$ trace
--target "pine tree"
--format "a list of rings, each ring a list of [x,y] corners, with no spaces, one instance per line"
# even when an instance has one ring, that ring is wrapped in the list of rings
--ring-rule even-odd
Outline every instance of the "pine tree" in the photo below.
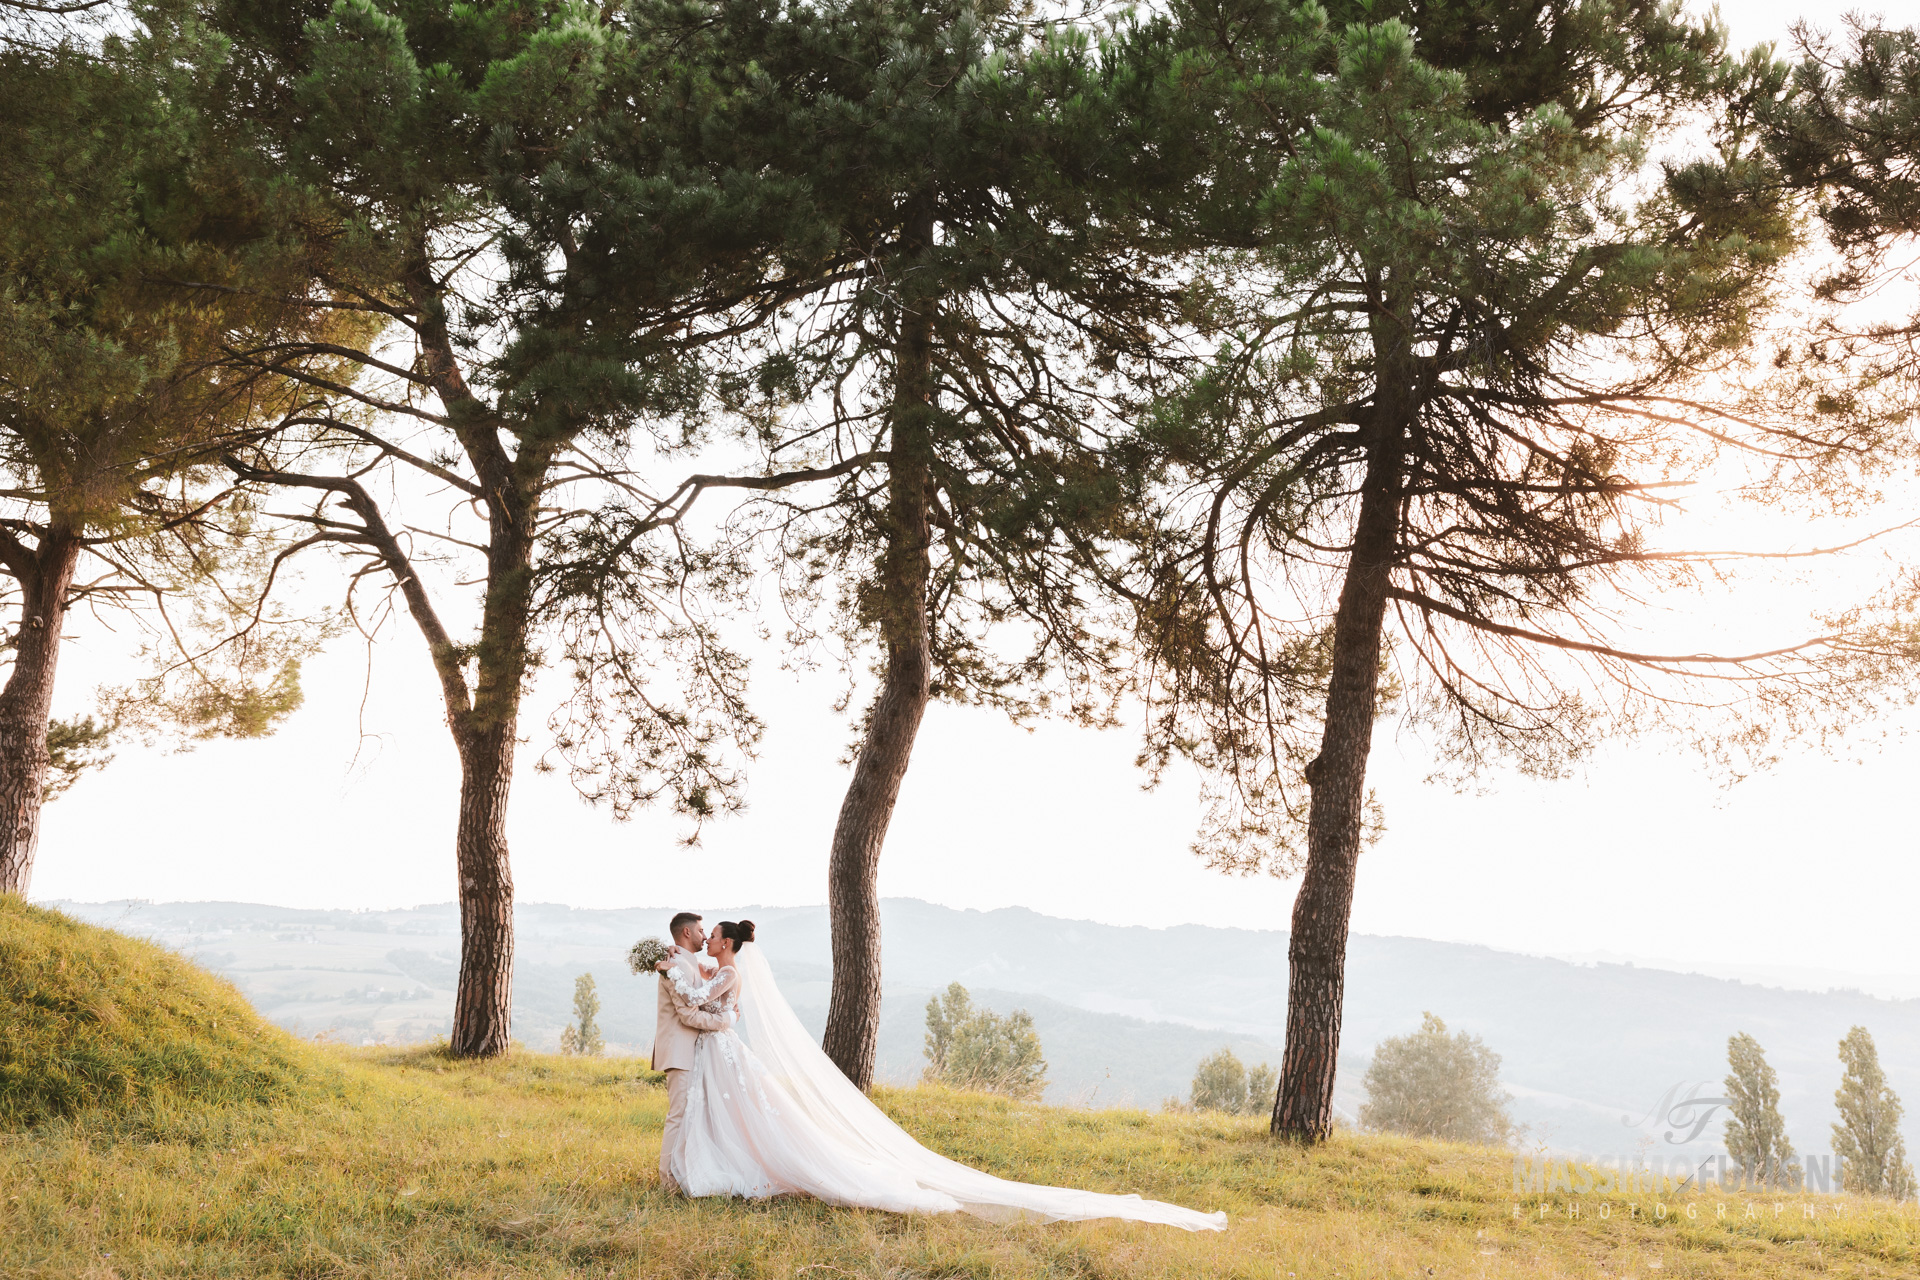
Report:
[[[604,1044],[597,1023],[597,1015],[600,1009],[595,980],[589,972],[576,977],[573,1001],[574,1020],[563,1029],[560,1044],[560,1053],[569,1055],[598,1056],[604,1051]]]
[[[1212,120],[1207,177],[1189,211],[1220,247],[1209,309],[1219,358],[1142,420],[1139,445],[1165,472],[1157,542],[1129,581],[1154,679],[1151,760],[1182,752],[1202,764],[1214,805],[1200,851],[1223,870],[1300,874],[1290,933],[1286,1047],[1272,1129],[1311,1142],[1330,1132],[1357,858],[1378,823],[1366,779],[1376,720],[1396,697],[1437,742],[1442,773],[1466,774],[1504,753],[1527,771],[1558,774],[1605,733],[1663,725],[1726,743],[1765,740],[1791,693],[1810,717],[1867,712],[1842,665],[1851,659],[1813,626],[1755,654],[1667,654],[1624,641],[1605,604],[1698,575],[1709,557],[1659,551],[1648,534],[1662,490],[1738,448],[1756,461],[1780,447],[1812,469],[1832,442],[1802,440],[1798,417],[1729,424],[1713,376],[1746,358],[1801,229],[1737,99],[1784,76],[1769,62],[1730,59],[1721,27],[1667,3],[1441,3],[1436,0],[1192,0],[1174,5],[1183,81]],[[1650,170],[1648,139],[1680,137],[1684,125],[1706,145]],[[1701,729],[1703,703],[1727,710],[1719,730]]]
[[[688,161],[701,163],[718,190],[754,190],[792,232],[782,242],[783,282],[795,295],[784,322],[754,329],[729,383],[743,443],[760,451],[770,475],[808,463],[819,482],[796,497],[770,497],[740,519],[771,546],[800,640],[831,630],[871,657],[878,687],[860,719],[852,776],[831,837],[828,878],[834,970],[823,1047],[852,1081],[871,1082],[881,1007],[878,859],[928,704],[935,699],[995,707],[1019,719],[1049,711],[1102,724],[1124,667],[1123,629],[1097,591],[1105,561],[1142,535],[1143,474],[1111,464],[1105,446],[1136,402],[1123,371],[1156,366],[1174,348],[1165,335],[1186,320],[1182,289],[1161,251],[1176,239],[1144,216],[1159,194],[1180,190],[1190,145],[1153,134],[1152,86],[1114,43],[1072,30],[1042,30],[1008,0],[841,0],[811,6],[736,5],[691,9],[682,48],[723,47],[729,59],[688,59],[682,97],[714,104]],[[1143,35],[1131,45],[1146,63],[1168,51]],[[826,620],[814,621],[827,591],[835,592]]]
[[[1500,1057],[1476,1037],[1464,1032],[1450,1035],[1443,1020],[1428,1011],[1418,1032],[1381,1041],[1369,1065],[1364,1080],[1367,1097],[1358,1117],[1363,1128],[1490,1145],[1506,1142],[1514,1127],[1505,1109],[1509,1098],[1499,1086]]]
[[[41,808],[87,768],[104,764],[106,737],[135,718],[194,737],[263,735],[301,703],[297,665],[315,633],[257,608],[248,580],[270,575],[273,557],[286,546],[253,516],[247,494],[216,478],[223,451],[260,442],[325,398],[286,376],[327,367],[326,358],[293,359],[280,369],[235,370],[224,359],[232,341],[334,340],[355,326],[287,304],[304,264],[267,232],[259,207],[237,191],[187,86],[218,66],[217,44],[141,23],[145,11],[94,40],[0,41],[0,465],[9,480],[0,514],[0,574],[17,617],[4,644],[10,669],[0,693],[0,892],[27,893],[37,851]],[[161,673],[116,694],[106,720],[49,721],[68,612],[81,604],[125,613],[148,634]]]
[[[1725,1082],[1730,1103],[1724,1138],[1730,1157],[1739,1166],[1748,1185],[1778,1189],[1798,1184],[1793,1151],[1780,1110],[1777,1073],[1766,1061],[1763,1049],[1752,1036],[1741,1032],[1730,1038],[1728,1047],[1730,1070]]]
[[[1902,1200],[1915,1198],[1915,1177],[1900,1130],[1903,1111],[1899,1098],[1887,1084],[1872,1037],[1865,1027],[1855,1026],[1839,1044],[1839,1055],[1844,1068],[1843,1081],[1834,1098],[1841,1120],[1832,1126],[1832,1151],[1844,1164],[1843,1185],[1847,1191]]]
[[[1768,148],[1788,186],[1812,197],[1835,259],[1816,285],[1817,298],[1840,304],[1882,299],[1889,271],[1899,271],[1905,249],[1920,230],[1920,71],[1920,27],[1892,27],[1858,13],[1848,13],[1837,39],[1802,21],[1793,28],[1800,56],[1784,89],[1756,97],[1753,110],[1767,131]],[[1890,317],[1876,304],[1864,323],[1841,312],[1826,314],[1800,351],[1783,343],[1782,360],[1795,356],[1808,383],[1799,388],[1802,403],[1821,415],[1879,409],[1897,431],[1920,386],[1920,310]]]
[[[450,1044],[457,1056],[504,1055],[511,1045],[514,883],[506,823],[528,676],[550,654],[569,669],[570,701],[552,718],[552,747],[582,793],[620,815],[662,799],[696,824],[740,805],[739,763],[760,732],[745,704],[743,663],[721,643],[708,614],[744,588],[739,562],[724,552],[684,554],[686,509],[701,492],[734,484],[778,489],[779,477],[661,476],[651,465],[701,445],[709,387],[696,350],[725,336],[783,267],[767,243],[789,228],[774,212],[751,207],[764,192],[723,192],[679,159],[704,126],[703,100],[678,96],[685,47],[649,24],[675,6],[365,0],[280,5],[205,0],[206,19],[234,51],[202,91],[229,127],[252,187],[284,213],[281,231],[308,255],[307,307],[368,318],[369,332],[328,348],[346,369],[309,383],[355,407],[303,421],[301,466],[237,449],[227,463],[245,482],[305,498],[310,539],[345,558],[348,607],[383,589],[422,636],[461,774],[452,850],[463,941]],[[247,342],[230,354],[242,368],[275,369],[315,347]]]

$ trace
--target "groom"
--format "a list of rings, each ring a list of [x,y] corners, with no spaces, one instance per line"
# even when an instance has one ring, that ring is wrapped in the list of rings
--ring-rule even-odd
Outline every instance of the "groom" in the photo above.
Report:
[[[690,984],[704,981],[699,955],[707,940],[700,915],[683,911],[673,916],[669,929],[674,948],[657,980],[657,1021],[652,1053],[652,1068],[667,1075],[668,1108],[662,1136],[660,1167],[663,1187],[677,1189],[670,1172],[670,1157],[678,1151],[682,1143],[695,1041],[699,1031],[720,1031],[728,1025],[727,1015],[704,1012],[679,1000],[672,979],[677,969]]]

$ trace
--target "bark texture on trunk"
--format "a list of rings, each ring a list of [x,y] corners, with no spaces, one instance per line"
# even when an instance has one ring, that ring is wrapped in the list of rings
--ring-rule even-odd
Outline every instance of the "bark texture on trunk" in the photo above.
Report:
[[[517,720],[528,659],[527,644],[531,605],[534,502],[524,499],[529,487],[508,468],[489,493],[490,525],[488,579],[479,640],[472,653],[476,671],[470,709],[450,709],[449,721],[460,755],[462,775],[456,842],[462,941],[461,966],[449,1045],[454,1056],[489,1057],[503,1055],[510,1050],[514,942],[513,885],[506,822],[517,736]]]
[[[532,613],[534,523],[545,474],[557,445],[524,442],[517,457],[503,444],[503,424],[467,386],[446,327],[439,283],[424,264],[410,287],[421,312],[422,362],[449,414],[450,425],[474,469],[489,521],[486,586],[479,637],[470,649],[453,644],[407,564],[396,562],[395,573],[427,641],[446,697],[449,725],[462,763],[456,850],[462,940],[461,963],[449,1048],[455,1056],[492,1057],[510,1051],[514,945],[513,880],[505,826],[517,737],[517,721],[528,664],[528,637]]]
[[[514,734],[510,726],[456,735],[460,743],[461,783],[456,843],[461,923],[461,960],[449,1051],[458,1056],[487,1057],[504,1055],[510,1048],[514,940],[513,925],[513,884],[505,825],[513,763]]]
[[[1287,1027],[1281,1079],[1270,1127],[1274,1135],[1304,1142],[1321,1142],[1332,1133],[1334,1087],[1344,998],[1344,968],[1354,884],[1362,832],[1366,769],[1377,702],[1379,659],[1387,591],[1397,542],[1401,435],[1397,425],[1377,432],[1368,461],[1353,546],[1335,620],[1331,676],[1321,751],[1305,772],[1311,790],[1306,866],[1292,916]]]
[[[931,476],[932,328],[930,315],[920,310],[903,318],[891,411],[889,491],[877,596],[887,661],[882,683],[832,838],[828,883],[833,973],[823,1050],[862,1091],[871,1087],[881,1008],[881,936],[877,884],[878,861],[929,697],[931,662],[927,609],[931,569],[929,509]],[[931,243],[931,216],[924,219],[922,245]]]
[[[22,603],[12,670],[0,694],[0,892],[27,896],[37,850],[40,819],[49,762],[47,734],[68,597],[81,547],[76,534],[57,526],[43,533],[36,548],[10,547],[9,566],[21,584]]]

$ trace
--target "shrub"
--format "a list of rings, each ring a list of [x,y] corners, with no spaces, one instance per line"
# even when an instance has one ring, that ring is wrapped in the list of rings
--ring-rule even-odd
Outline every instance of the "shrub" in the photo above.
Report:
[[[1188,1108],[1197,1111],[1214,1111],[1245,1115],[1265,1115],[1272,1107],[1277,1086],[1277,1071],[1264,1061],[1249,1072],[1231,1050],[1224,1047],[1200,1062],[1192,1083]]]
[[[926,1065],[922,1079],[958,1089],[993,1092],[1020,1099],[1038,1099],[1045,1089],[1047,1065],[1029,1013],[1021,1009],[1003,1017],[987,1009],[973,1007],[968,990],[955,981],[942,996],[935,996],[927,1005]]]
[[[1376,1050],[1365,1076],[1367,1099],[1359,1113],[1363,1128],[1455,1141],[1496,1145],[1506,1142],[1514,1130],[1505,1108],[1510,1098],[1497,1084],[1501,1058],[1477,1037],[1464,1032],[1450,1036],[1443,1021],[1428,1011],[1418,1033],[1383,1040]]]

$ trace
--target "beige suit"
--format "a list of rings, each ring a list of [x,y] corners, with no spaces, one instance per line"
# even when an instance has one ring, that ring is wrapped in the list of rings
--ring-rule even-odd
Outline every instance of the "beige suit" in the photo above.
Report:
[[[677,1000],[670,974],[660,974],[657,979],[657,1019],[652,1051],[652,1068],[657,1071],[689,1070],[693,1064],[694,1045],[699,1031],[719,1031],[728,1025],[727,1015],[702,1012],[696,1007],[683,1004]],[[704,980],[693,957],[689,953],[676,948],[673,957],[674,964],[682,969],[688,981],[696,982]]]
[[[726,1014],[706,1012],[678,1001],[670,974],[659,974],[657,978],[657,1020],[652,1052],[652,1069],[667,1073],[668,1107],[662,1135],[660,1166],[663,1180],[668,1180],[668,1157],[681,1143],[695,1042],[700,1031],[718,1031],[730,1025]],[[677,947],[672,960],[693,981],[701,980],[695,957]]]

